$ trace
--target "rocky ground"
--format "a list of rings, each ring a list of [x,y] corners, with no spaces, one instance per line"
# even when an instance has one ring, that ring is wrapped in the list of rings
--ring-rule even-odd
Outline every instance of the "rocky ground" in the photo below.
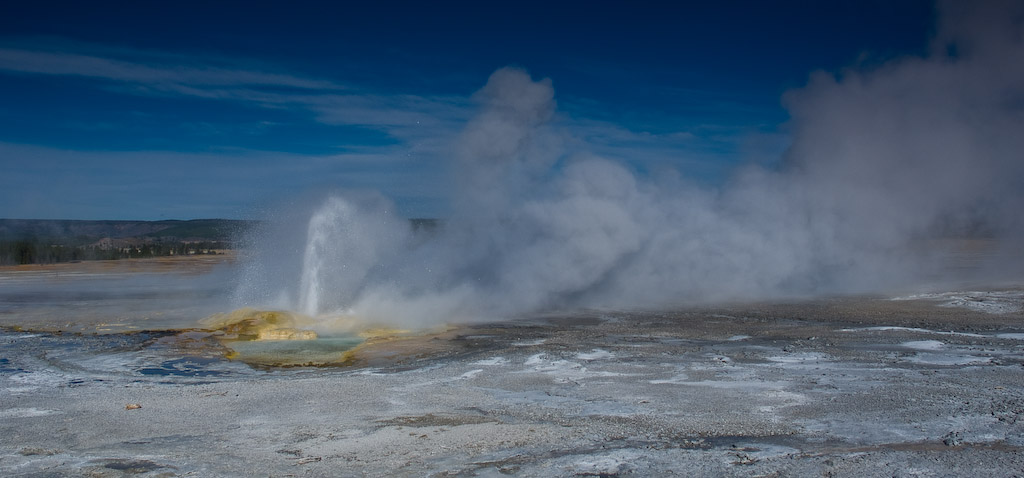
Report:
[[[587,311],[500,324],[473,325],[364,347],[349,367],[260,369],[224,359],[221,345],[207,333],[140,332],[102,335],[5,330],[0,339],[0,476],[767,476],[1024,476],[1024,325],[1019,288],[979,293],[936,294],[904,298],[853,298],[728,306],[664,312]]]

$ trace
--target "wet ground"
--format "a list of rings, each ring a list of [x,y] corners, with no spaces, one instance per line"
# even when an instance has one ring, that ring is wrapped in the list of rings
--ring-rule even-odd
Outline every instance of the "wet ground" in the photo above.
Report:
[[[100,335],[75,331],[2,329],[0,344],[0,476],[509,476],[1024,476],[1024,295],[1019,287],[978,292],[942,293],[899,298],[867,297],[710,307],[662,312],[582,311],[506,323],[474,325],[371,341],[354,350],[344,367],[256,367],[234,360],[216,335],[205,331],[127,331]]]

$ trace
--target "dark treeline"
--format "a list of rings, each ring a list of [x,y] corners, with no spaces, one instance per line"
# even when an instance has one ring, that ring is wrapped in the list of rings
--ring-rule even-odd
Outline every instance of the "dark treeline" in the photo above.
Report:
[[[252,221],[213,219],[145,221],[98,220],[0,219],[0,265],[39,264],[78,261],[157,257],[180,255],[213,254],[219,250],[234,249],[236,240],[259,223]]]
[[[177,242],[130,245],[115,247],[92,245],[82,245],[78,246],[54,244],[50,241],[31,239],[10,241],[0,241],[0,265],[39,264],[95,260],[113,260],[131,258],[161,257],[179,255],[216,254],[219,250],[230,249],[232,244],[222,241]]]
[[[239,240],[260,226],[258,221],[214,219],[148,221],[0,219],[0,265],[41,264],[80,261],[159,257],[182,255],[215,254],[219,251],[238,248],[244,241]],[[438,219],[418,218],[409,220],[414,231],[430,233],[443,225]]]

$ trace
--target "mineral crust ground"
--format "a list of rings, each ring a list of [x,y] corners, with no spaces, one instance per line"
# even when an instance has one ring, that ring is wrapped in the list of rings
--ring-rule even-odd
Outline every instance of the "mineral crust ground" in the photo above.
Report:
[[[308,476],[1024,476],[1024,326],[1020,288],[903,297],[862,297],[640,312],[606,310],[565,313],[501,323],[467,326],[365,345],[345,366],[266,368],[229,360],[212,334],[200,331],[130,331],[102,334],[4,329],[0,335],[0,475],[49,477]]]

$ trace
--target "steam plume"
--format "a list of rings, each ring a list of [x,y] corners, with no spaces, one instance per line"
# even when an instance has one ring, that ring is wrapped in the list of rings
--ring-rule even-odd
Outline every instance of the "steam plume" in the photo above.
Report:
[[[788,94],[784,100],[792,116],[793,144],[777,169],[746,165],[722,188],[699,187],[683,180],[639,178],[620,162],[587,154],[568,155],[563,136],[550,125],[556,108],[552,84],[514,68],[500,68],[474,97],[480,108],[459,139],[455,162],[454,214],[435,230],[416,232],[389,212],[393,209],[384,197],[351,194],[332,197],[296,224],[285,223],[262,239],[262,252],[238,295],[243,302],[303,309],[309,313],[352,313],[371,320],[425,324],[457,320],[493,319],[554,308],[590,306],[653,307],[685,303],[814,294],[880,291],[941,278],[942,266],[924,239],[981,230],[1002,240],[1010,254],[998,261],[1018,275],[1024,196],[1024,53],[1021,3],[946,3],[931,53],[925,58],[905,58],[866,70],[848,69],[837,75],[815,73],[806,87]]]

